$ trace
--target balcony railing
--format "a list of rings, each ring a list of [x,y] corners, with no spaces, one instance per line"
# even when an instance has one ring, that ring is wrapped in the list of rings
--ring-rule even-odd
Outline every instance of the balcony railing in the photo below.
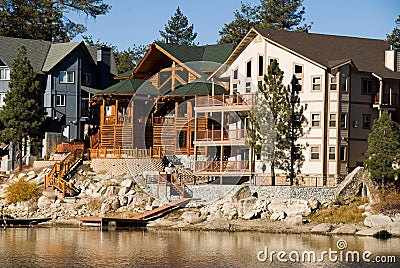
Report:
[[[249,160],[235,161],[221,161],[217,160],[211,161],[206,160],[208,161],[196,161],[195,164],[195,171],[200,172],[198,171],[217,172],[227,172],[250,171],[249,166]]]
[[[220,106],[244,105],[251,105],[255,103],[255,95],[253,94],[238,94],[236,95],[224,95],[208,96],[204,96],[196,97],[195,102],[196,107]]]
[[[245,129],[235,129],[231,130],[198,130],[196,133],[196,140],[201,141],[210,140],[214,141],[227,140],[238,140],[247,138],[247,130]]]
[[[175,123],[175,118],[173,117],[154,117],[153,120],[153,125],[174,125]]]
[[[123,124],[124,122],[124,116],[122,116],[122,115],[117,118],[115,115],[111,115],[113,116],[105,116],[104,119],[104,124],[107,125]]]
[[[114,159],[125,158],[154,158],[161,159],[164,157],[164,153],[162,149],[163,148],[157,147],[159,148],[140,149],[136,148],[130,149],[121,149],[123,148],[115,149],[109,149],[105,148],[95,149],[89,149],[90,154],[90,158],[110,158]]]

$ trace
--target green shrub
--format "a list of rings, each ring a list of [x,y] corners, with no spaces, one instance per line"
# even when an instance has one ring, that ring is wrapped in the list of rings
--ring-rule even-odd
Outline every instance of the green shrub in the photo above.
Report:
[[[7,187],[6,192],[6,199],[9,204],[25,201],[28,201],[37,195],[38,191],[36,184],[33,183],[28,181],[24,178],[20,178],[20,179],[12,183]]]

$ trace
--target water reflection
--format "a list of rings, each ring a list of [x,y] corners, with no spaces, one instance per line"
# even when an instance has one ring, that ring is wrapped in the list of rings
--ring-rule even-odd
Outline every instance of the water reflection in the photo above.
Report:
[[[381,240],[365,237],[343,236],[292,235],[257,233],[189,232],[157,231],[100,231],[96,229],[58,228],[11,228],[0,232],[0,267],[7,267],[289,267],[365,267],[366,263],[352,264],[326,262],[322,264],[306,263],[281,263],[276,260],[272,263],[263,263],[257,260],[257,253],[267,247],[269,251],[308,251],[312,250],[318,252],[330,249],[337,250],[336,242],[340,239],[345,239],[348,245],[347,250],[363,252],[369,250],[375,255],[395,255],[400,264],[400,238]],[[383,267],[383,265],[369,263],[368,266]],[[397,267],[395,263],[384,267]]]

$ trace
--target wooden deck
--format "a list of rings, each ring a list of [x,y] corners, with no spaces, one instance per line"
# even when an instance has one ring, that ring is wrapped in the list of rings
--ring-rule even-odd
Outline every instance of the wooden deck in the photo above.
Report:
[[[116,228],[145,227],[149,221],[153,220],[158,216],[174,209],[189,202],[192,199],[188,198],[183,198],[178,200],[177,200],[157,208],[150,211],[147,211],[143,213],[130,218],[114,217],[84,217],[78,218],[81,226],[90,226],[95,227],[108,228],[110,223],[115,223]]]

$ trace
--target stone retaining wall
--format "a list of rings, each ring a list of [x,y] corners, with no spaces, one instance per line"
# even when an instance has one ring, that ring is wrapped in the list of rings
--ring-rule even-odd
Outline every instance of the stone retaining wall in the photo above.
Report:
[[[301,199],[306,200],[313,198],[322,203],[330,200],[334,200],[335,196],[334,195],[336,188],[330,187],[296,187],[274,186],[250,186],[251,192],[253,193],[257,193],[258,197],[282,199]],[[192,201],[187,205],[189,206],[202,205],[216,201],[221,198],[225,198],[230,199],[235,192],[242,187],[239,185],[187,185],[192,190],[193,194]],[[154,197],[157,197],[157,192],[160,199],[165,198],[165,188],[157,190],[157,185],[149,185]],[[167,190],[167,195],[170,193]]]

